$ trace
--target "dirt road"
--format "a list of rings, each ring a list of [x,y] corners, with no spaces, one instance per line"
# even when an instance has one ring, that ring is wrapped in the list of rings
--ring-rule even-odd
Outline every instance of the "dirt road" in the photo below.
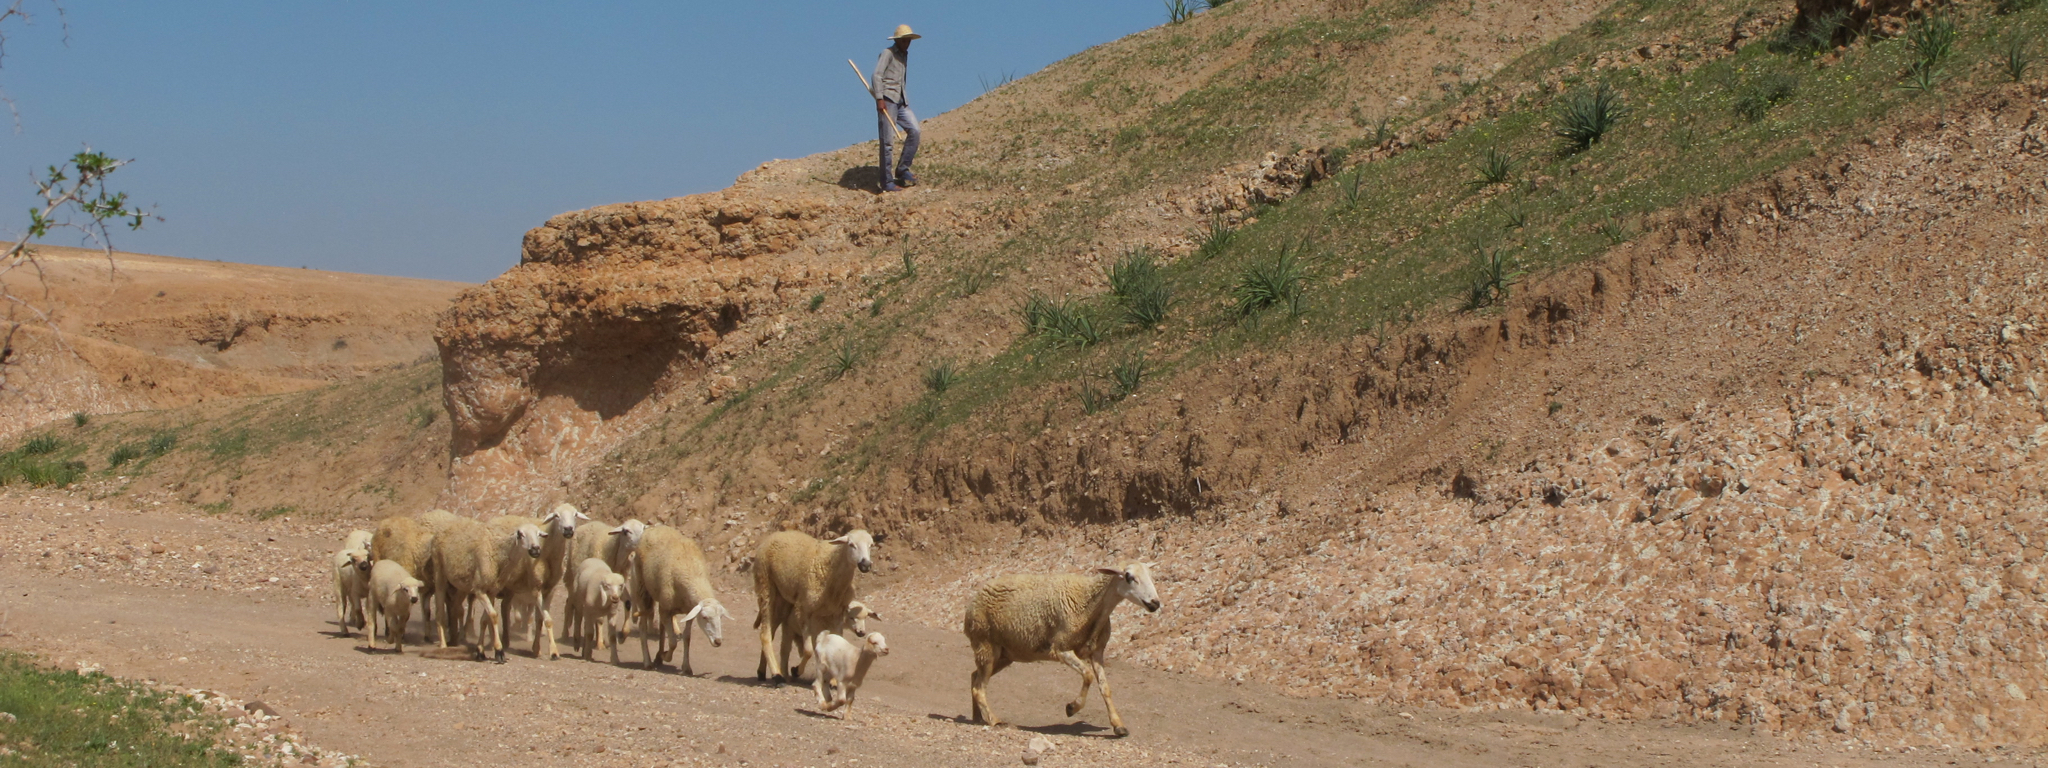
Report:
[[[394,767],[450,764],[539,765],[572,756],[583,765],[1017,766],[1028,738],[1043,733],[1058,745],[1041,765],[1562,766],[1949,765],[2036,759],[2034,755],[1955,752],[1873,753],[1820,744],[1797,745],[1728,725],[1621,724],[1518,712],[1396,711],[1354,702],[1289,698],[1252,686],[1111,664],[1115,694],[1133,736],[1111,740],[1099,697],[1072,720],[1060,712],[1076,687],[1073,673],[1057,665],[1014,666],[992,684],[993,704],[1020,727],[996,729],[962,723],[970,664],[965,643],[954,631],[886,622],[893,653],[874,666],[852,723],[816,713],[809,689],[756,684],[751,601],[738,579],[720,585],[737,614],[722,648],[696,644],[696,677],[639,669],[638,640],[629,638],[620,666],[569,658],[546,663],[529,657],[525,640],[505,666],[367,651],[361,639],[338,638],[319,560],[357,522],[253,521],[192,514],[168,504],[143,511],[59,495],[13,493],[0,494],[0,647],[33,651],[58,664],[92,661],[114,675],[209,689],[268,703],[312,743]]]

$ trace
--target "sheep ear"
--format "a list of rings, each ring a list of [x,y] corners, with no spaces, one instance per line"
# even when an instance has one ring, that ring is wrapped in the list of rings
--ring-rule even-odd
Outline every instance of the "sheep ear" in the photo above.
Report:
[[[697,617],[704,609],[704,604],[700,604],[692,608],[688,613],[683,615],[677,619],[678,623],[678,627]]]
[[[1120,569],[1110,568],[1096,568],[1097,573],[1105,575],[1120,576],[1124,575],[1124,571]]]
[[[872,535],[873,544],[874,543],[878,545],[883,543],[887,540],[888,536],[886,533],[877,532]]]
[[[628,533],[628,531],[622,527],[611,531],[606,535],[616,536]]]
[[[723,619],[735,619],[736,617],[728,610],[721,605],[718,608],[719,613]]]
[[[586,521],[592,519],[587,514],[583,513],[580,510],[575,513],[577,519]]]
[[[846,535],[842,535],[842,536],[829,540],[825,543],[836,544],[848,544],[848,539]]]
[[[868,617],[877,620],[883,620],[882,615],[869,609],[868,613]]]

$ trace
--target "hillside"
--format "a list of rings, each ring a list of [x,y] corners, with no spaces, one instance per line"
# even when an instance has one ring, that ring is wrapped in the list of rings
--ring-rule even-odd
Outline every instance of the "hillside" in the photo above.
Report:
[[[22,274],[10,276],[10,289],[53,307],[61,342],[37,327],[18,346],[25,355],[0,403],[0,434],[10,435],[44,422],[78,413],[95,414],[176,407],[227,398],[297,391],[415,364],[434,352],[430,331],[433,320],[465,284],[239,264],[150,255],[38,246],[45,284]]]
[[[1852,17],[1778,0],[1481,3],[1240,0],[1095,48],[926,122],[924,186],[882,198],[864,190],[873,145],[765,164],[719,193],[566,212],[526,234],[519,267],[459,297],[435,327],[443,392],[426,366],[323,391],[116,420],[56,436],[106,484],[105,450],[167,428],[187,434],[126,487],[246,512],[372,513],[425,500],[476,515],[518,512],[569,499],[602,519],[633,517],[679,525],[736,581],[760,537],[789,523],[819,533],[859,524],[892,534],[870,601],[935,628],[955,627],[966,591],[992,574],[1156,560],[1168,611],[1119,624],[1114,654],[1147,667],[1385,705],[1558,711],[1586,718],[1727,723],[1816,740],[1882,745],[2043,746],[2048,477],[2040,239],[2048,227],[2048,89],[2038,67],[2009,77],[2006,63],[2048,40],[2048,8],[2022,3],[1854,4]],[[1620,104],[1597,141],[1566,143],[1567,110],[1604,94]],[[259,436],[266,448],[226,473],[208,463]],[[1955,22],[1948,48],[1929,54],[1932,17]],[[308,468],[336,454],[360,458],[330,478]],[[439,396],[449,421],[402,417]],[[372,504],[366,477],[395,483]]]

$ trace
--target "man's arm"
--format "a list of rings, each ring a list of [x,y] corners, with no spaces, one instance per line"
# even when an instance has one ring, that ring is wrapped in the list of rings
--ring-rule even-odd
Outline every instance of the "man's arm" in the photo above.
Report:
[[[872,95],[876,98],[877,111],[886,112],[886,101],[883,97],[883,74],[891,59],[892,51],[883,50],[873,71],[871,82]]]

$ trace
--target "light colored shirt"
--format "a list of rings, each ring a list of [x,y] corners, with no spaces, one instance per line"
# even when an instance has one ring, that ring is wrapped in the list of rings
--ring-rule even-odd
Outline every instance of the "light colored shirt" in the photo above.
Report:
[[[907,60],[907,51],[899,54],[894,46],[883,51],[873,72],[872,85],[874,98],[885,99],[898,104],[907,104],[906,88]]]

